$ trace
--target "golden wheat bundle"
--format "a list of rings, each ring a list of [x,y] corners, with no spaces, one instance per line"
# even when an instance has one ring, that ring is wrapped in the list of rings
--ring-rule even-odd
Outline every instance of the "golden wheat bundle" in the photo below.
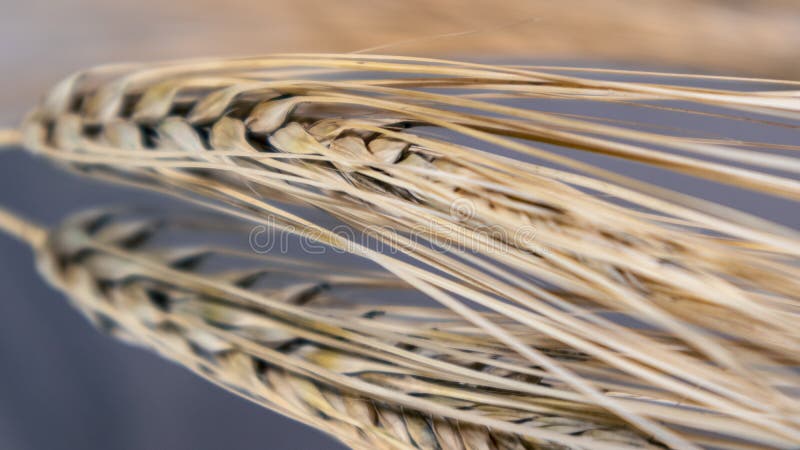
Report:
[[[796,135],[800,106],[794,82],[566,68],[487,65],[415,58],[339,55],[277,55],[272,57],[115,66],[82,71],[59,84],[27,119],[22,131],[28,148],[86,174],[170,193],[232,215],[366,258],[450,311],[448,318],[503,352],[501,357],[458,347],[491,375],[496,370],[542,378],[478,376],[453,367],[435,367],[456,391],[475,385],[472,399],[493,413],[458,416],[436,404],[399,404],[433,418],[442,417],[558,445],[605,449],[604,432],[588,439],[569,425],[554,434],[504,410],[510,400],[538,405],[569,421],[576,410],[613,424],[608,435],[626,436],[610,447],[660,445],[672,448],[787,448],[800,443],[798,295],[800,240],[795,230],[732,208],[628,176],[623,165],[616,171],[600,168],[588,155],[646,167],[654,172],[730,185],[768,197],[781,198],[791,209],[800,195],[798,145],[666,127],[660,113],[692,119],[751,124]],[[634,121],[595,112],[597,105],[637,111]],[[311,208],[326,212],[349,231],[316,220]],[[411,446],[431,449],[443,443],[408,438]],[[531,338],[555,343],[564,350],[556,356]],[[393,336],[418,339],[415,325]],[[481,441],[502,448],[514,448],[493,438]],[[437,336],[430,345],[452,348]],[[698,81],[724,86],[695,86]]]

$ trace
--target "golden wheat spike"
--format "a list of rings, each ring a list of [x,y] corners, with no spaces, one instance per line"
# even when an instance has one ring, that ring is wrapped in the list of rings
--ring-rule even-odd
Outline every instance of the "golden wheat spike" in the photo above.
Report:
[[[332,268],[284,258],[255,257],[228,247],[209,245],[221,227],[228,233],[242,230],[239,224],[192,217],[175,217],[92,210],[75,216],[50,233],[33,236],[41,273],[100,329],[126,341],[156,351],[218,385],[259,404],[326,431],[354,448],[424,448],[429,449],[514,448],[657,448],[603,410],[544,395],[521,398],[511,386],[529,384],[547,390],[547,377],[501,368],[512,366],[515,357],[444,308],[406,308],[348,301],[348,296],[361,289],[377,297],[384,288],[409,288],[395,279],[371,272]],[[586,355],[576,354],[545,337],[530,334],[525,340],[568,364],[594,366]],[[214,258],[238,259],[237,269],[215,269]],[[189,243],[178,246],[165,245],[161,239],[171,233]],[[508,387],[495,387],[496,379],[507,381]]]
[[[796,132],[800,106],[794,90],[797,83],[706,77],[706,82],[743,82],[750,88],[688,87],[677,74],[622,73],[626,76],[647,76],[649,81],[618,81],[598,77],[566,75],[559,71],[412,58],[341,55],[278,55],[270,57],[107,67],[79,73],[62,82],[28,118],[23,130],[27,147],[82,172],[179,195],[239,217],[301,235],[372,260],[414,288],[447,307],[522,362],[535,366],[557,382],[561,394],[598,408],[670,448],[761,446],[781,448],[800,442],[797,363],[800,356],[800,334],[797,327],[800,240],[797,231],[733,209],[603,169],[571,155],[585,151],[781,198],[792,208],[800,195],[798,145],[728,139],[594,114],[553,112],[543,102],[613,105],[762,126]],[[542,335],[597,361],[604,369],[565,363],[527,343],[521,330]],[[283,205],[286,201],[321,209],[381,244],[382,249],[336,232]]]

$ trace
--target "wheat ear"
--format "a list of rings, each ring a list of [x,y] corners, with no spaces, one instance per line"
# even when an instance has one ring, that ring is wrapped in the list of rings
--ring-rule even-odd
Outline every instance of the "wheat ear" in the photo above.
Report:
[[[796,231],[733,209],[606,170],[567,155],[567,151],[591,152],[782,198],[792,206],[800,196],[798,146],[697,136],[585,114],[569,115],[507,103],[531,99],[623,105],[795,130],[800,106],[789,82],[762,81],[769,89],[731,90],[649,82],[620,82],[510,66],[496,66],[412,58],[340,55],[280,55],[262,58],[196,61],[89,70],[68,78],[33,112],[23,129],[28,147],[84,173],[170,192],[258,223],[268,223],[372,260],[460,316],[559,382],[548,395],[571,395],[626,422],[669,448],[777,446],[800,442],[796,369],[800,346],[796,317],[800,240]],[[277,200],[317,207],[375,238],[414,263],[339,235],[282,206]],[[515,326],[541,334],[602,362],[603,374],[568,365],[524,343]],[[696,410],[707,418],[701,426],[690,417]],[[608,320],[607,313],[616,313],[634,322]],[[534,227],[533,242],[517,231]],[[670,80],[678,75],[645,74]],[[465,215],[452,205],[468,204]],[[485,317],[474,305],[493,311]],[[500,232],[486,235],[486,226]]]
[[[348,297],[361,290],[377,298],[383,289],[410,288],[394,278],[368,271],[320,266],[306,261],[252,255],[232,247],[209,245],[215,234],[242,231],[239,223],[187,216],[181,217],[96,210],[74,216],[48,234],[34,224],[27,225],[47,238],[33,241],[41,272],[98,328],[125,341],[154,350],[216,384],[254,402],[325,431],[354,448],[502,449],[575,448],[657,448],[614,417],[572,401],[513,395],[513,385],[546,385],[546,374],[534,369],[515,372],[516,356],[444,308],[413,308],[348,301]],[[526,341],[568,364],[591,366],[595,363],[544,336],[527,333]],[[180,234],[185,245],[164,245],[163,237]],[[218,258],[230,263],[238,260],[237,269],[215,269]],[[0,220],[6,230],[15,225],[4,219]]]

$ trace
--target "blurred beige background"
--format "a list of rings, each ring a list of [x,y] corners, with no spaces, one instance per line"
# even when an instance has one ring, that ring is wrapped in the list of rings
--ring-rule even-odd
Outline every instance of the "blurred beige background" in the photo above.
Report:
[[[800,3],[796,0],[419,0],[392,1],[376,0],[228,0],[224,2],[205,0],[141,0],[134,2],[87,0],[2,0],[0,23],[0,82],[0,125],[13,124],[49,85],[73,70],[93,64],[129,60],[147,60],[194,56],[259,54],[273,52],[350,52],[383,45],[390,45],[375,52],[438,56],[509,57],[595,61],[621,65],[633,62],[663,68],[785,77],[800,76]]]

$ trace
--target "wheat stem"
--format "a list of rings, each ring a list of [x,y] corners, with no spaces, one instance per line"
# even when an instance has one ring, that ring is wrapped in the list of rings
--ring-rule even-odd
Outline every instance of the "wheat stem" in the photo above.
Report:
[[[0,207],[0,229],[9,235],[26,243],[35,249],[39,248],[44,242],[46,238],[47,232],[45,228],[5,208]]]
[[[7,147],[12,147],[20,145],[22,137],[20,131],[16,129],[0,129],[0,149]]]

